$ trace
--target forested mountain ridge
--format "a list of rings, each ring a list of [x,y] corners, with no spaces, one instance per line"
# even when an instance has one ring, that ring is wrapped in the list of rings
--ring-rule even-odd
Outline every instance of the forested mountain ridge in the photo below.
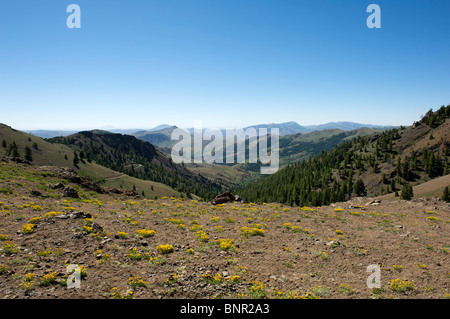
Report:
[[[220,185],[213,182],[207,178],[187,170],[184,166],[175,163],[151,144],[147,142],[140,140],[133,136],[106,132],[84,131],[65,137],[57,137],[49,139],[50,142],[64,144],[73,149],[75,154],[79,161],[94,161],[98,164],[139,179],[150,180],[168,185],[174,189],[187,195],[194,194],[205,199],[210,199],[223,189]]]
[[[373,134],[377,132],[382,132],[382,130],[375,128],[360,128],[348,131],[344,131],[339,129],[332,129],[320,130],[307,133],[298,133],[298,134],[282,136],[279,141],[280,145],[280,162],[281,166],[289,164],[293,164],[305,159],[316,156],[323,150],[327,151],[344,142],[360,136],[364,136]]]
[[[276,173],[238,190],[239,194],[247,201],[256,202],[273,202],[286,203],[290,205],[313,205],[318,206],[347,200],[352,197],[365,195],[374,196],[397,192],[412,185],[420,184],[436,177],[449,174],[450,138],[450,105],[442,107],[435,112],[430,111],[419,121],[408,127],[401,127],[364,137],[359,136],[351,141],[345,142],[330,151],[323,151],[317,156],[296,164],[290,165],[280,170]]]
[[[89,163],[87,158],[80,159],[80,153],[75,151],[68,146],[63,144],[51,143],[41,138],[15,129],[7,125],[0,123],[0,139],[1,143],[0,152],[0,157],[7,161],[8,158],[16,162],[25,162],[38,167],[57,167],[72,170],[76,170],[77,175],[84,177],[89,177],[94,182],[104,187],[119,189],[126,191],[134,190],[141,196],[152,199],[164,197],[181,196],[180,192],[178,192],[165,184],[148,180],[141,180],[116,171],[96,163],[91,158]],[[41,184],[42,190],[48,190],[47,186]]]

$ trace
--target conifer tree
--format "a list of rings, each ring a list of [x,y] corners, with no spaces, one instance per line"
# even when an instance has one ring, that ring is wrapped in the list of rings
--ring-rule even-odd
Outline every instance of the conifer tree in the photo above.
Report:
[[[366,195],[366,191],[364,183],[361,179],[359,179],[355,182],[354,187],[354,194],[355,192],[357,196],[364,196]]]
[[[21,156],[16,143],[14,140],[10,145],[7,153],[13,157],[14,158],[20,157]]]
[[[391,183],[390,184],[391,190],[392,192],[396,192],[395,179],[391,179]]]
[[[25,148],[25,159],[31,162],[32,160],[33,162],[32,152],[31,148],[27,146]]]
[[[450,199],[449,188],[447,185],[444,189],[442,199],[443,201],[450,202]]]
[[[76,151],[74,151],[73,165],[76,166],[78,165],[80,161],[78,155]]]
[[[414,196],[413,191],[413,187],[409,184],[405,184],[402,189],[401,196],[402,199],[407,200],[411,200],[413,197]]]

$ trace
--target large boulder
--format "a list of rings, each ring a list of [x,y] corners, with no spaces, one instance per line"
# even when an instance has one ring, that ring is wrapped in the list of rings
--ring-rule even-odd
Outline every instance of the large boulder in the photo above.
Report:
[[[66,187],[63,191],[63,197],[75,198],[79,198],[79,194],[78,193],[75,189],[68,187]]]
[[[233,202],[237,200],[240,201],[240,197],[239,196],[235,196],[230,192],[228,191],[216,196],[210,203],[214,205],[221,204],[229,202]]]
[[[30,195],[31,196],[38,197],[42,196],[42,193],[39,191],[35,190],[31,190]]]
[[[48,184],[47,186],[50,188],[55,190],[56,189],[64,188],[64,185],[60,182],[59,182],[55,184]]]

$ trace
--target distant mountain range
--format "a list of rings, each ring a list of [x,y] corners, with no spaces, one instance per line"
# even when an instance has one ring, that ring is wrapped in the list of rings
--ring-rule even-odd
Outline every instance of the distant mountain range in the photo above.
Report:
[[[261,128],[265,128],[269,129],[269,133],[271,128],[278,128],[280,136],[302,133],[307,133],[320,130],[337,129],[345,131],[349,131],[361,128],[373,128],[382,130],[394,128],[394,126],[365,124],[350,122],[331,122],[323,124],[303,126],[294,121],[279,123],[259,124],[246,127],[243,129],[253,128],[257,129]],[[158,145],[162,142],[166,142],[168,135],[170,141],[170,134],[177,126],[162,124],[150,129],[102,129],[101,131],[131,135],[135,136],[139,138]],[[78,132],[79,131],[51,130],[31,130],[26,132],[42,138],[50,138],[60,136],[67,136]],[[165,148],[171,143],[166,143]]]
[[[307,128],[307,127],[299,125],[299,124],[293,121],[290,122],[280,123],[260,124],[246,127],[243,129],[253,128],[255,129],[266,128],[268,129],[268,133],[270,133],[270,130],[274,128],[278,128],[279,130],[279,135],[282,136],[300,133],[306,133],[312,131]]]
[[[343,121],[339,122],[330,122],[325,124],[315,125],[310,125],[305,127],[310,131],[313,131],[331,129],[341,129],[339,130],[349,131],[361,128],[369,128],[380,129],[382,130],[394,128],[394,126],[384,125],[377,125],[365,124]]]
[[[321,130],[338,129],[344,131],[349,131],[358,129],[363,128],[372,128],[381,130],[393,128],[393,126],[383,125],[379,125],[365,124],[350,122],[331,122],[323,124],[318,125],[314,125],[302,126],[297,123],[293,121],[282,123],[277,124],[275,123],[257,125],[246,127],[246,128],[267,128],[269,129],[274,128],[278,128],[280,136],[302,133],[307,133]]]
[[[56,130],[55,130],[33,130],[29,131],[25,131],[23,132],[28,133],[38,137],[45,138],[50,138],[60,136],[66,136],[77,133],[77,131]]]
[[[172,126],[166,124],[162,124],[150,129],[145,129],[147,130],[141,129],[117,129],[106,127],[92,131],[103,132],[118,133],[123,134],[132,135],[136,136],[136,134],[146,132],[152,132],[162,130]],[[29,130],[23,132],[25,132],[42,138],[50,138],[63,136],[68,136],[79,132],[84,130]]]

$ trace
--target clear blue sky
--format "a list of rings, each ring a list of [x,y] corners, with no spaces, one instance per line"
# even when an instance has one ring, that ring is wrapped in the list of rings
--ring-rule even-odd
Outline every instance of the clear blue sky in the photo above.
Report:
[[[446,0],[222,0],[28,0],[13,0],[0,2],[0,121],[18,129],[88,129],[109,127],[122,128],[149,128],[165,123],[191,128],[196,120],[202,120],[205,127],[236,127],[263,123],[295,121],[302,125],[317,124],[333,121],[350,121],[375,124],[410,125],[429,109],[450,103],[450,1]],[[81,29],[70,29],[66,27],[67,7],[72,2],[81,7]],[[371,2],[381,6],[381,29],[368,29],[366,8]]]

